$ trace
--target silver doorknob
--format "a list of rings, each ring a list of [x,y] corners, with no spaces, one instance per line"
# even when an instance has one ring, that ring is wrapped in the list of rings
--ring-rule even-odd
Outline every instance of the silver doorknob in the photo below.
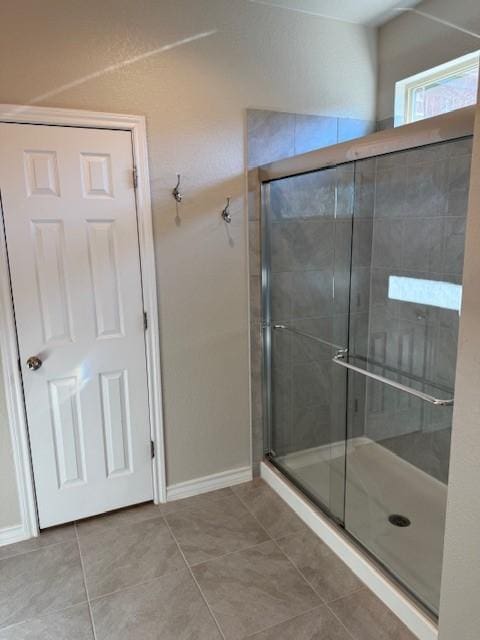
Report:
[[[30,371],[35,371],[41,367],[42,363],[41,359],[35,356],[33,356],[28,358],[26,362],[27,366]]]

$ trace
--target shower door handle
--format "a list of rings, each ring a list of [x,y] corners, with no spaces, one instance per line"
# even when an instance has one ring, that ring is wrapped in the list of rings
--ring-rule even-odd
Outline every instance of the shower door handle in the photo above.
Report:
[[[384,384],[411,395],[419,398],[431,404],[438,406],[452,406],[454,403],[454,399],[440,399],[402,384],[380,375],[371,372],[346,362],[343,353],[339,353],[331,360],[336,364]]]

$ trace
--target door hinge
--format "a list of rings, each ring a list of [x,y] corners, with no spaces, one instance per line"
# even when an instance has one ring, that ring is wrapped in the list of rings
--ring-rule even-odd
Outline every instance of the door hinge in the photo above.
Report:
[[[148,326],[148,321],[147,312],[145,311],[143,312],[144,324],[144,330],[147,330]]]
[[[151,450],[151,458],[154,458],[155,456],[155,444],[153,440],[152,440],[150,444]]]
[[[138,178],[136,165],[135,167],[134,165],[132,173],[133,177],[133,185],[134,189],[137,189],[138,185]]]

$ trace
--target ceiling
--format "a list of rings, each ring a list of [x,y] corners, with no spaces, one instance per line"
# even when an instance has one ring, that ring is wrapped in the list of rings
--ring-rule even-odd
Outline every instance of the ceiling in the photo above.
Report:
[[[419,4],[420,0],[336,0],[250,0],[254,2],[293,11],[355,23],[374,26],[378,26],[399,14],[398,9],[412,7]]]

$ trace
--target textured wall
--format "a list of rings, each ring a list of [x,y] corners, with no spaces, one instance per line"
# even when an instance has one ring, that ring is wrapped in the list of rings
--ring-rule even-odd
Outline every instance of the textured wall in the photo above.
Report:
[[[478,640],[480,625],[479,591],[480,579],[480,556],[479,551],[480,529],[480,393],[480,334],[479,329],[480,307],[479,284],[480,262],[480,217],[478,213],[480,209],[480,106],[477,106],[474,149],[472,159],[472,174],[466,240],[463,282],[463,300],[459,341],[455,404],[453,426],[450,479],[449,483],[439,628],[439,640],[458,638],[464,640]]]
[[[433,16],[434,20],[409,10],[379,28],[378,47],[378,89],[377,118],[380,122],[394,115],[394,91],[396,82],[410,76],[475,50],[479,49],[480,19],[480,5],[477,0],[424,0],[414,9]]]
[[[180,482],[250,463],[246,222],[245,207],[245,108],[268,107],[280,110],[373,119],[377,43],[374,31],[355,25],[308,16],[239,0],[48,0],[5,0],[1,3],[0,78],[0,101],[144,114],[147,120],[159,294],[168,483]],[[177,211],[171,194],[177,170],[182,173],[185,199]],[[227,195],[232,197],[233,223],[227,227],[219,218]],[[165,47],[212,30],[211,35],[161,51]]]

